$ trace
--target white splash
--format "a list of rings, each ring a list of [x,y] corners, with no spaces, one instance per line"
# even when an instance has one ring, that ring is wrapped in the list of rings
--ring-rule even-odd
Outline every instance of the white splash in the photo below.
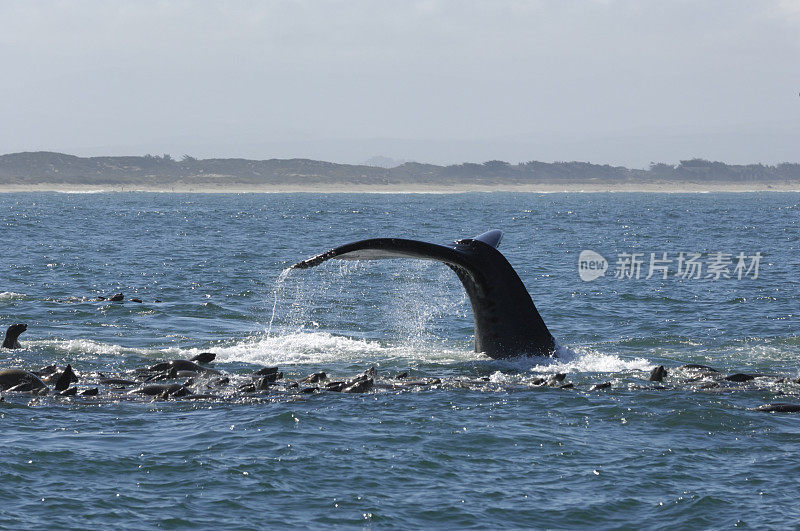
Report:
[[[499,360],[494,362],[500,369],[492,375],[492,380],[500,384],[519,372],[539,374],[543,375],[561,373],[626,373],[642,371],[649,371],[655,366],[652,362],[644,358],[626,358],[611,354],[606,354],[590,348],[584,347],[572,349],[559,345],[556,354],[556,358],[532,357],[522,357]]]
[[[27,344],[34,348],[48,348],[60,354],[87,358],[100,356],[123,357],[134,355],[155,360],[172,359],[189,359],[202,352],[214,352],[218,363],[240,362],[261,365],[305,365],[322,366],[334,364],[366,364],[399,363],[405,365],[430,364],[449,365],[467,362],[485,363],[497,369],[492,376],[492,381],[500,383],[517,379],[520,374],[591,373],[625,373],[650,371],[655,364],[643,358],[628,358],[602,353],[587,347],[572,349],[559,347],[558,358],[524,357],[499,360],[491,360],[482,353],[435,344],[405,343],[388,345],[372,340],[344,337],[321,331],[299,331],[277,336],[257,335],[235,341],[197,348],[168,347],[164,348],[134,348],[84,339],[68,340],[34,340]]]
[[[557,357],[547,365],[533,369],[537,372],[556,373],[583,373],[587,372],[604,373],[623,373],[637,371],[650,371],[654,366],[652,362],[644,358],[639,357],[633,358],[626,358],[611,354],[605,354],[587,347],[580,347],[573,349],[560,346],[557,353]]]
[[[298,364],[361,363],[367,362],[377,363],[395,360],[422,361],[445,363],[468,360],[475,358],[480,359],[480,355],[470,352],[437,348],[425,348],[418,345],[405,345],[387,346],[375,341],[338,336],[325,332],[300,332],[277,336],[255,336],[228,346],[216,346],[210,349],[217,354],[217,362],[242,362],[265,365]],[[181,351],[185,356],[194,355],[193,351]]]
[[[271,334],[273,324],[275,317],[279,299],[283,290],[285,282],[292,270],[291,268],[285,268],[280,274],[276,280],[273,290],[274,296],[272,311],[267,331],[267,335]]]
[[[25,294],[13,292],[0,292],[0,301],[21,300],[27,298],[27,295]]]
[[[102,355],[109,356],[124,356],[133,354],[144,355],[148,351],[144,349],[125,347],[119,345],[106,343],[85,339],[78,339],[74,340],[36,340],[26,341],[26,346],[48,348],[65,355],[96,356]]]

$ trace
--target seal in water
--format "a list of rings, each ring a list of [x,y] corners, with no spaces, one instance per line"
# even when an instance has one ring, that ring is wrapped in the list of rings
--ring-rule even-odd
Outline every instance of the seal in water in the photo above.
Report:
[[[185,371],[197,373],[218,373],[219,371],[202,366],[192,361],[178,359],[180,360],[174,360],[167,362],[162,362],[154,365],[148,368],[147,371],[158,372],[168,371],[173,369],[176,371]]]
[[[143,386],[129,391],[128,394],[141,394],[151,396],[158,396],[165,398],[172,396],[179,397],[193,393],[183,385],[175,383],[176,384],[152,384]]]
[[[216,354],[211,352],[203,352],[189,359],[189,361],[200,363],[209,363],[214,361],[216,357]]]
[[[782,403],[771,403],[769,404],[765,404],[752,409],[753,411],[768,412],[793,413],[800,412],[800,404]]]
[[[330,259],[363,260],[402,258],[433,260],[443,262],[456,273],[468,295],[473,310],[475,337],[475,352],[483,352],[495,359],[507,358],[522,355],[555,356],[556,343],[537,310],[522,281],[507,260],[497,249],[503,234],[498,230],[491,230],[474,238],[458,240],[450,245],[441,245],[406,239],[386,238],[364,240],[341,246],[293,265],[292,269],[304,269],[318,265]]]
[[[15,390],[23,391],[36,390],[46,388],[45,384],[38,376],[31,372],[18,369],[6,369],[0,371],[0,390],[6,391],[13,388],[18,388]]]
[[[16,323],[9,326],[6,332],[2,347],[10,349],[21,349],[22,347],[18,340],[19,335],[20,335],[27,330],[27,324]]]

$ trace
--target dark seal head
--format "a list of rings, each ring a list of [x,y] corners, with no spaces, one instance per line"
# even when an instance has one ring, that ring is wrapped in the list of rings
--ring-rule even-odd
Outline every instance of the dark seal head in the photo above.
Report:
[[[189,361],[200,363],[209,363],[214,361],[216,357],[216,354],[211,352],[203,352],[191,358]]]
[[[660,382],[664,381],[662,380],[666,377],[668,373],[663,365],[659,365],[652,370],[649,377],[649,381]]]
[[[18,337],[27,330],[27,324],[16,323],[9,326],[6,332],[2,347],[10,349],[21,349],[22,347],[18,341]]]

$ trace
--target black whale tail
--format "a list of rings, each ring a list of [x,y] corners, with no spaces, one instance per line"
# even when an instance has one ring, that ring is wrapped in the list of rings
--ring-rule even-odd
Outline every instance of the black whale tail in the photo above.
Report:
[[[503,234],[498,230],[492,230],[473,238],[460,240],[448,245],[442,245],[404,239],[386,238],[363,240],[341,246],[293,265],[293,269],[309,268],[331,259],[354,260],[367,260],[397,258],[406,258],[432,260],[443,262],[455,272],[467,292],[473,311],[475,327],[475,350],[486,354],[493,358],[507,358],[521,355],[550,356],[555,354],[556,343],[538,312],[528,292],[518,275],[506,259],[497,249]]]

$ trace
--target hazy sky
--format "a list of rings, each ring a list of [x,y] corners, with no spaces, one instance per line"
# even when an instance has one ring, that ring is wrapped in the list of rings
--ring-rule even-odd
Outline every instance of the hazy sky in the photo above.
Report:
[[[0,1],[0,153],[49,149],[82,155],[170,153],[174,156],[272,158],[306,157],[357,163],[376,155],[438,163],[491,160],[579,160],[644,167],[651,161],[673,162],[695,156],[736,163],[800,161],[800,0],[460,1],[144,1]]]

